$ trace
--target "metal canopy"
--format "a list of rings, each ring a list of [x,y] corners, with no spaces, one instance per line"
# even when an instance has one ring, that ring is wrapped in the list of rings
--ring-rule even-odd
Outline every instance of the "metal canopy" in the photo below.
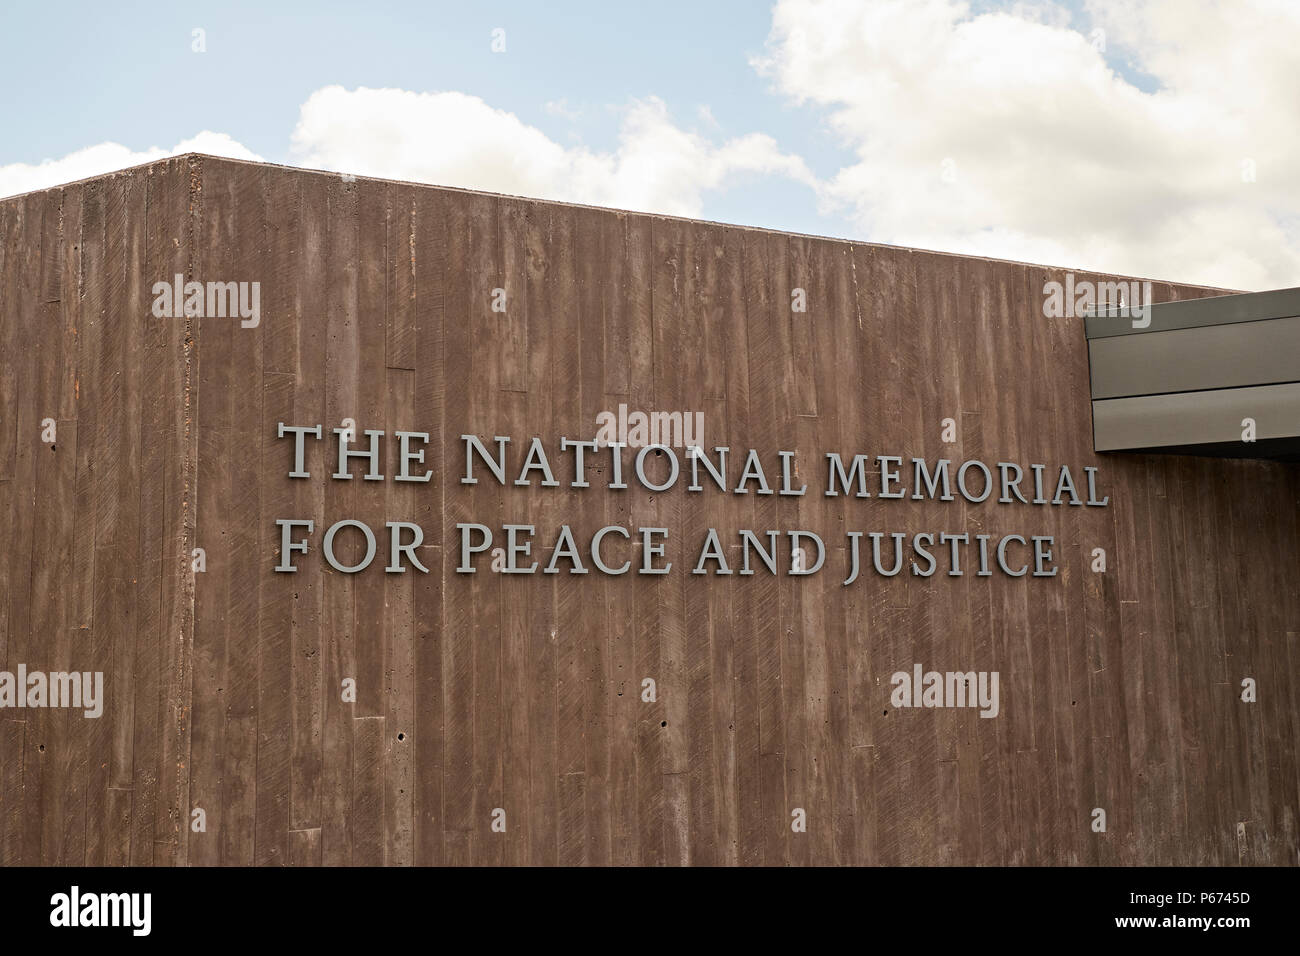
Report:
[[[1088,342],[1095,450],[1158,452],[1224,457],[1300,461],[1300,288],[1230,295],[1150,305],[1149,322],[1135,322],[1117,310],[1101,311],[1085,318],[1085,335]]]

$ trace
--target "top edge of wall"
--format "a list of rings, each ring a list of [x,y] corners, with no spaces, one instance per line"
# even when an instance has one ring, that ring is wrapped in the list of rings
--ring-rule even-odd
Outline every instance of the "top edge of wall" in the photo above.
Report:
[[[762,234],[806,239],[971,261],[1015,266],[1052,272],[1065,271],[1085,276],[1106,276],[1159,283],[1187,290],[1201,290],[1222,295],[1238,293],[1242,290],[1147,277],[1099,272],[1088,269],[982,256],[839,237],[787,231],[757,226],[622,209],[404,180],[349,174],[348,181],[389,184],[497,199],[505,199],[571,209],[737,230]],[[278,172],[338,178],[340,172],[233,158],[198,152],[189,152],[166,157],[85,178],[0,198],[0,205],[76,186],[104,181],[148,171],[162,166],[187,164],[202,171],[203,167],[214,164],[257,167]]]

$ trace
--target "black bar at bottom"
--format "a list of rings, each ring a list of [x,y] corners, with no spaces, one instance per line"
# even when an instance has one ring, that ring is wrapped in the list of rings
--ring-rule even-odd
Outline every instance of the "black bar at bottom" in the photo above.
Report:
[[[770,945],[778,934],[797,933],[809,945],[875,946],[886,940],[917,944],[951,941],[974,945],[1078,939],[1204,941],[1231,946],[1257,932],[1281,934],[1292,924],[1296,871],[1288,868],[976,868],[539,870],[351,869],[189,869],[185,870],[14,868],[0,870],[0,913],[9,943],[29,938],[123,945],[184,942],[203,947],[245,943],[323,944],[333,951],[350,944],[402,946],[405,938],[430,948],[579,946],[583,950],[624,946],[693,949],[714,938],[731,948],[744,939]]]

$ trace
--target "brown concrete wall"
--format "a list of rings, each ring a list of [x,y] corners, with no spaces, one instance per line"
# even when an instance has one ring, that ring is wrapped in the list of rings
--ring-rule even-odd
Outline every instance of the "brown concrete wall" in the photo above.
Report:
[[[0,658],[8,668],[104,671],[105,715],[48,709],[0,709],[0,863],[363,864],[1297,863],[1300,474],[1292,465],[1093,453],[1082,320],[1042,318],[1042,284],[1058,270],[191,157],[0,202]],[[758,449],[771,477],[779,450],[795,450],[810,493],[802,498],[683,491],[571,489],[572,456],[555,454],[561,436],[592,438],[598,412],[628,408],[703,412],[707,443]],[[1106,509],[823,497],[826,452],[1097,467]],[[844,532],[854,530],[1054,534],[1058,577],[866,577],[844,588]],[[545,564],[561,523],[584,542],[602,525],[669,527],[669,576],[457,573],[457,522],[536,524],[535,558]],[[429,431],[432,484],[331,480],[333,443],[308,451],[311,480],[293,480],[277,422],[335,427],[348,417],[361,429]],[[832,550],[818,575],[690,575],[706,528],[717,527],[738,565],[737,529],[814,529]],[[374,566],[347,576],[320,560],[321,533],[337,519],[419,521],[430,574],[384,574],[387,537]],[[998,670],[1002,711],[891,708],[889,675],[918,663],[937,670]],[[261,321],[153,318],[151,286],[180,272],[188,279],[261,282]],[[532,435],[545,441],[560,488],[462,485],[463,434],[512,436],[510,480]],[[314,518],[312,546],[296,574],[277,574],[277,517]],[[1208,293],[1156,283],[1157,301]],[[807,289],[808,313],[791,313],[791,288]],[[1242,677],[1258,681],[1259,703],[1240,701]],[[397,442],[385,440],[385,475],[397,472]],[[657,680],[658,701],[641,702],[642,678]],[[1108,572],[1088,570],[1096,547],[1107,550]],[[506,313],[492,312],[492,288],[507,289]],[[941,419],[956,420],[957,443],[941,441]],[[1095,807],[1107,810],[1107,833],[1089,829]],[[806,810],[808,832],[791,832],[793,809]],[[343,679],[356,679],[356,703],[340,700]],[[506,810],[506,832],[491,831],[493,809]],[[192,809],[205,810],[206,832],[190,829]],[[44,419],[56,420],[57,441],[41,441]]]

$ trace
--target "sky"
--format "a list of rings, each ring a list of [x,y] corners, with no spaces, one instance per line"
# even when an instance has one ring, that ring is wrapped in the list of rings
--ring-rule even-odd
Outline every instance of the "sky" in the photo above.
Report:
[[[960,2],[956,0],[657,0],[650,2],[384,3],[285,2],[49,3],[8,6],[0,48],[0,197],[49,186],[191,150],[301,166],[1249,291],[1300,284],[1300,0],[1072,0],[1068,2]]]

